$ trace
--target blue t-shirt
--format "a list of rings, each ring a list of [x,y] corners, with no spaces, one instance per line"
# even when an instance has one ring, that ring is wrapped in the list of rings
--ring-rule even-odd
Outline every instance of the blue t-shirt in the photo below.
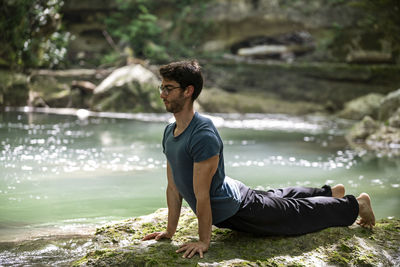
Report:
[[[216,224],[234,215],[239,209],[241,200],[240,189],[242,183],[225,176],[223,152],[223,143],[217,130],[211,120],[202,116],[196,112],[188,127],[179,135],[175,137],[173,133],[176,127],[175,122],[168,125],[165,129],[163,139],[163,150],[171,167],[174,181],[179,192],[196,214],[196,199],[193,187],[193,171],[194,163],[206,160],[216,155],[219,155],[219,161],[217,170],[212,180],[210,190],[210,197],[212,213],[212,223]]]

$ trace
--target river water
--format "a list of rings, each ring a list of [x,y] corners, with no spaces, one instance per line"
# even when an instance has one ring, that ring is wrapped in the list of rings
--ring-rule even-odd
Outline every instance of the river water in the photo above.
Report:
[[[34,113],[27,109],[0,113],[0,245],[0,265],[22,264],[34,261],[36,256],[56,251],[60,255],[60,247],[76,256],[83,254],[85,243],[74,237],[91,233],[96,226],[134,216],[144,215],[166,206],[165,195],[166,184],[165,169],[166,164],[161,145],[163,129],[172,118],[167,114],[126,114],[106,113],[90,114],[81,110],[52,110],[58,114]],[[224,141],[226,174],[254,188],[264,189],[298,185],[319,187],[323,185],[341,183],[345,185],[347,193],[357,195],[362,192],[369,192],[377,218],[400,217],[400,159],[386,157],[361,151],[354,151],[348,148],[342,135],[352,123],[320,117],[291,117],[283,115],[251,114],[244,115],[230,114],[210,114]],[[52,236],[57,236],[57,240],[65,240],[57,245],[47,242],[33,253],[17,258],[16,244],[24,243],[29,251],[35,245],[28,243],[39,238],[45,240]],[[67,252],[65,258],[70,257]]]

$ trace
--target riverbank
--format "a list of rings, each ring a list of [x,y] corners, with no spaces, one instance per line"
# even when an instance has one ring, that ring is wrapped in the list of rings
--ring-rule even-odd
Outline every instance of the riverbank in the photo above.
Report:
[[[196,256],[191,259],[182,259],[175,251],[180,244],[197,238],[197,220],[194,214],[188,208],[184,208],[182,213],[177,232],[172,240],[140,242],[141,236],[154,231],[162,230],[166,227],[167,215],[166,209],[160,209],[151,214],[122,221],[100,227],[94,232],[83,235],[67,235],[59,236],[55,235],[16,242],[0,242],[0,260],[4,266],[38,265],[69,266],[178,266],[186,265],[209,266],[285,266],[289,265],[304,266],[320,266],[324,265],[337,266],[374,266],[378,265],[389,266],[398,266],[400,259],[399,245],[400,239],[400,219],[379,220],[372,231],[357,226],[330,228],[315,233],[294,237],[258,237],[253,235],[235,232],[225,229],[213,228],[211,246],[203,259]]]
[[[400,262],[399,244],[400,240],[400,220],[380,220],[372,231],[364,229],[358,226],[330,228],[319,232],[295,237],[258,237],[225,229],[213,229],[210,249],[201,260],[197,255],[191,259],[182,259],[175,251],[181,243],[195,240],[197,236],[197,220],[193,212],[186,208],[182,212],[177,232],[171,241],[139,241],[146,234],[155,231],[161,231],[166,227],[167,215],[167,209],[161,209],[150,215],[131,219],[116,224],[98,228],[93,238],[93,243],[85,257],[75,262],[74,266],[177,266],[186,265],[209,266],[236,266],[240,265],[263,266],[285,266],[289,265],[304,266],[316,266],[327,265],[340,266],[344,265],[365,266],[381,265],[386,266],[397,266]]]
[[[288,63],[276,61],[264,60],[240,61],[228,58],[216,60],[201,60],[205,78],[205,89],[198,102],[200,110],[207,112],[242,113],[280,113],[298,115],[314,113],[325,113],[330,114],[340,111],[346,102],[370,93],[386,94],[396,89],[400,80],[400,67],[396,65],[360,65],[339,63],[307,62]],[[21,106],[63,108],[82,108],[94,111],[127,112],[164,112],[163,105],[157,93],[156,87],[161,82],[157,74],[158,66],[134,64],[118,68],[100,69],[32,70],[25,74],[17,74],[4,70],[0,70],[0,107],[11,106]]]
[[[285,266],[289,265],[304,266],[350,266],[398,266],[400,259],[399,243],[400,239],[400,219],[389,219],[379,220],[373,230],[368,230],[355,225],[348,227],[338,227],[326,229],[318,232],[295,237],[262,237],[236,232],[226,229],[213,228],[211,246],[203,259],[196,256],[191,259],[182,259],[175,251],[180,244],[197,238],[197,219],[191,210],[184,208],[180,220],[177,232],[172,240],[152,241],[139,241],[145,234],[155,231],[161,231],[166,227],[167,215],[167,209],[160,209],[149,215],[133,218],[100,227],[94,232],[83,235],[67,235],[59,236],[55,235],[16,242],[0,242],[0,260],[4,266],[38,265],[69,266],[179,266],[185,265],[210,266]]]

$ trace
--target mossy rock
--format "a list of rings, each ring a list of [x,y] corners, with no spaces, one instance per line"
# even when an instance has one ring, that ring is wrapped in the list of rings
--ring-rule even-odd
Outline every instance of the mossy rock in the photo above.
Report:
[[[339,117],[347,119],[358,120],[362,120],[366,116],[370,116],[375,119],[377,119],[380,105],[381,101],[384,97],[384,95],[375,93],[370,93],[370,94],[360,97],[350,101],[345,104],[345,108],[337,114]]]
[[[9,106],[24,106],[27,104],[29,91],[28,84],[28,78],[26,75],[6,70],[0,70],[0,107]]]
[[[93,242],[92,248],[85,257],[75,263],[74,266],[327,266],[398,266],[400,262],[400,220],[380,220],[372,231],[357,226],[328,228],[322,231],[305,235],[290,237],[262,237],[233,231],[226,229],[213,228],[211,247],[202,260],[197,255],[191,259],[185,259],[175,252],[179,245],[185,242],[197,239],[197,219],[189,209],[183,208],[177,232],[172,240],[153,241],[139,241],[145,234],[165,229],[167,218],[167,209],[161,209],[150,215],[131,219],[122,222],[97,229]]]
[[[267,113],[274,114],[278,113],[296,115],[303,115],[312,113],[325,112],[325,106],[315,103],[303,101],[287,101],[272,93],[258,92],[240,92],[232,93],[216,88],[210,88],[208,89],[204,89],[198,100],[201,107],[205,112],[216,113]]]
[[[385,121],[391,117],[396,111],[399,108],[400,104],[400,89],[398,89],[388,94],[382,101],[381,106],[379,112],[379,118],[381,121]]]
[[[346,136],[346,138],[350,144],[353,143],[361,143],[365,141],[369,136],[373,134],[379,129],[380,125],[381,124],[368,116],[365,116],[361,121],[353,125],[353,126],[349,131]]]

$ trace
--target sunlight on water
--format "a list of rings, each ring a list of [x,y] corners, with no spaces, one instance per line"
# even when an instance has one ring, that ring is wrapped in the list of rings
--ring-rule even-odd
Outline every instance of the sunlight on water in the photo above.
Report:
[[[21,109],[17,112],[10,111],[0,114],[0,241],[31,238],[36,236],[83,234],[92,231],[98,225],[134,216],[144,215],[166,205],[165,200],[166,179],[165,174],[166,161],[162,152],[161,139],[164,128],[171,119],[169,114],[145,114],[95,113],[70,109],[53,110],[54,115],[44,114],[49,109],[42,110],[37,113],[29,113],[30,109]],[[349,194],[358,194],[365,191],[371,194],[377,217],[400,217],[400,176],[400,163],[398,159],[380,158],[362,151],[356,152],[347,148],[342,136],[349,122],[316,117],[292,117],[281,115],[239,114],[212,114],[208,115],[216,124],[224,141],[226,174],[258,189],[265,189],[288,186],[320,186],[327,184],[344,183]],[[43,249],[50,251],[56,250],[53,245]]]
[[[343,130],[341,127],[349,123],[348,121],[335,119],[337,120],[335,121],[316,116],[307,116],[297,117],[279,114],[214,114],[216,115],[209,116],[217,127],[223,127],[235,129],[271,130],[277,131],[298,132],[303,132],[316,134],[319,133],[328,133],[338,135],[343,134]]]
[[[316,161],[312,161],[305,159],[297,159],[296,157],[292,157],[272,156],[260,160],[254,161],[249,160],[245,161],[240,161],[241,157],[239,154],[234,156],[235,161],[227,162],[226,166],[227,165],[233,167],[241,167],[245,166],[248,167],[252,166],[261,167],[269,165],[273,165],[291,167],[298,166],[296,167],[313,168],[318,168],[324,170],[332,170],[338,168],[344,168],[349,169],[358,162],[355,159],[356,154],[352,151],[347,151],[344,153],[341,151],[338,152],[339,155],[335,157],[330,157],[324,160],[322,158],[318,158]]]

